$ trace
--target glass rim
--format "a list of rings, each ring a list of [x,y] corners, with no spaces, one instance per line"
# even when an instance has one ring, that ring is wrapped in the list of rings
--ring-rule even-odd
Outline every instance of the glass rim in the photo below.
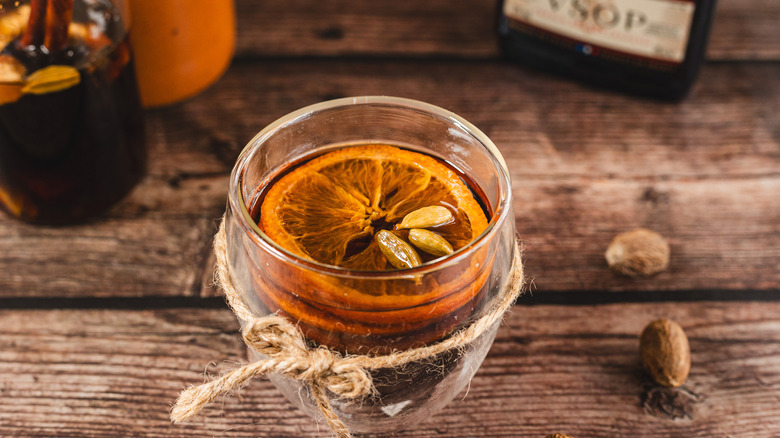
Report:
[[[413,99],[385,96],[359,96],[329,100],[310,105],[284,115],[266,126],[248,142],[239,155],[230,176],[228,198],[228,207],[231,213],[236,216],[244,232],[251,237],[252,241],[277,258],[308,270],[331,276],[372,279],[397,279],[412,275],[427,274],[459,263],[485,245],[498,231],[510,215],[512,196],[511,180],[506,162],[497,147],[481,130],[459,115],[440,107]],[[485,230],[473,240],[450,256],[437,259],[414,268],[374,271],[355,270],[322,263],[304,258],[287,250],[276,243],[261,230],[252,218],[243,196],[241,183],[246,166],[254,151],[263,144],[267,138],[277,131],[300,119],[322,111],[355,105],[381,106],[413,109],[437,116],[458,126],[475,138],[485,149],[499,177],[499,197],[494,213]]]

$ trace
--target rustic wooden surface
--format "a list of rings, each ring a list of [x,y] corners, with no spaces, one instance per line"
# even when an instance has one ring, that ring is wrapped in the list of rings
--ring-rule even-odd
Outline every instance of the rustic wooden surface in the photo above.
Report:
[[[411,0],[375,0],[370,2],[294,0],[282,2],[263,0],[238,0],[240,38],[237,51],[240,56],[328,56],[349,55],[419,57],[499,58],[495,28],[497,0],[462,0],[458,1],[438,0],[417,1]],[[780,55],[780,4],[775,0],[719,0],[707,57],[712,60],[776,60]]]
[[[780,284],[780,170],[780,84],[777,64],[707,64],[689,100],[674,105],[645,101],[592,89],[500,62],[377,60],[277,60],[265,62],[239,62],[212,89],[183,104],[149,113],[150,175],[131,196],[102,219],[85,226],[65,228],[31,227],[7,220],[0,221],[0,256],[9,273],[0,277],[0,297],[59,296],[196,296],[200,294],[216,221],[225,209],[228,173],[242,146],[262,127],[291,110],[332,97],[372,94],[399,95],[431,102],[459,113],[485,131],[501,149],[512,172],[517,229],[526,241],[528,271],[540,291],[603,290],[776,290]],[[610,274],[602,254],[615,234],[639,226],[649,227],[666,235],[672,243],[671,270],[649,280],[628,280]]]
[[[32,227],[0,216],[0,436],[194,436],[328,437],[325,424],[315,424],[292,406],[268,382],[253,382],[237,397],[222,398],[192,425],[172,426],[166,412],[180,389],[246,359],[233,317],[211,288],[210,241],[225,206],[228,174],[243,145],[262,127],[292,110],[330,98],[366,94],[396,95],[427,101],[459,113],[487,133],[503,153],[512,171],[517,229],[525,241],[527,272],[534,280],[534,294],[520,299],[463,401],[459,399],[413,431],[398,436],[427,437],[541,437],[559,431],[577,437],[780,437],[780,150],[780,3],[775,0],[720,0],[706,63],[690,96],[679,104],[658,103],[591,88],[502,61],[496,46],[493,0],[347,2],[237,0],[239,36],[236,60],[221,81],[195,99],[147,113],[150,160],[149,174],[130,196],[101,218],[77,227]],[[637,337],[643,325],[658,316],[676,319],[690,335],[693,358],[692,376],[681,390],[666,390],[652,384],[638,366]],[[613,235],[638,226],[653,228],[668,237],[673,251],[669,270],[651,279],[630,279],[611,274],[602,255]]]
[[[772,437],[780,430],[780,303],[723,303],[702,301],[694,303],[667,303],[517,306],[500,331],[492,349],[465,397],[459,397],[439,413],[412,430],[393,436],[426,437],[517,437],[542,438],[550,433],[564,432],[576,437],[660,437],[719,436]],[[245,358],[237,332],[238,326],[230,312],[222,309],[101,310],[20,310],[0,312],[0,436],[70,436],[271,437],[330,436],[324,424],[317,425],[302,414],[267,381],[255,381],[241,392],[241,397],[226,397],[205,410],[201,417],[188,425],[172,426],[168,418],[169,406],[185,383],[202,382],[202,372],[219,373]],[[690,337],[693,367],[687,383],[679,389],[664,389],[652,383],[642,370],[638,355],[638,336],[645,321],[667,316],[680,321]],[[206,358],[218,360],[212,366]]]

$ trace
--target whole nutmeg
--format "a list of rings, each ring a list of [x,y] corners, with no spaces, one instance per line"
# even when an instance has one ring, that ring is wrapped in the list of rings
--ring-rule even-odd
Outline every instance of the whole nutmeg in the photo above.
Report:
[[[634,277],[639,276],[649,276],[665,270],[668,266],[670,254],[669,244],[664,237],[653,231],[642,228],[638,228],[629,232],[622,233],[615,237],[606,251],[605,256],[607,263],[612,270],[621,274]]]
[[[646,370],[657,383],[670,387],[679,387],[686,381],[691,365],[690,349],[688,339],[682,328],[676,322],[666,319],[659,319],[648,324],[644,329],[640,337],[640,354],[643,365]]]

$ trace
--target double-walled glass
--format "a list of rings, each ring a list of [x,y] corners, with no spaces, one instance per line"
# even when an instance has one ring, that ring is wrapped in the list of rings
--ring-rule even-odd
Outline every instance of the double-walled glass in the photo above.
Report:
[[[481,316],[508,283],[515,249],[510,180],[503,159],[493,143],[473,125],[449,111],[417,101],[387,97],[357,97],[330,101],[303,108],[272,123],[252,139],[241,154],[231,176],[226,228],[231,275],[244,303],[257,317],[276,312],[295,321],[310,341],[345,353],[379,354],[426,345],[440,341]],[[484,204],[489,216],[489,227],[471,243],[450,256],[412,269],[376,272],[354,271],[306,260],[280,247],[259,229],[250,211],[259,193],[292,166],[327,151],[346,146],[377,143],[393,145],[434,156],[456,168]],[[497,324],[466,347],[396,369],[384,369],[371,372],[378,394],[355,403],[332,397],[331,402],[339,416],[353,432],[381,432],[402,429],[424,419],[451,400],[469,382],[483,360],[495,336]],[[314,417],[320,416],[307,388],[296,381],[273,375],[270,379],[292,402]],[[250,358],[256,360],[262,357],[250,350]]]

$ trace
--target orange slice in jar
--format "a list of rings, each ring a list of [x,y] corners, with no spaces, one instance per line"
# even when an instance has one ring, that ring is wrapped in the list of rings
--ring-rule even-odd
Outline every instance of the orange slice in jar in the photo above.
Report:
[[[424,207],[438,205],[449,209],[455,218],[451,222],[435,229],[457,250],[465,246],[485,230],[488,222],[484,212],[465,184],[454,171],[439,161],[429,156],[387,145],[372,144],[343,148],[320,156],[295,169],[273,184],[262,203],[259,226],[273,241],[294,254],[321,263],[360,271],[378,271],[394,269],[381,252],[372,237],[381,229],[392,229],[406,214]]]

